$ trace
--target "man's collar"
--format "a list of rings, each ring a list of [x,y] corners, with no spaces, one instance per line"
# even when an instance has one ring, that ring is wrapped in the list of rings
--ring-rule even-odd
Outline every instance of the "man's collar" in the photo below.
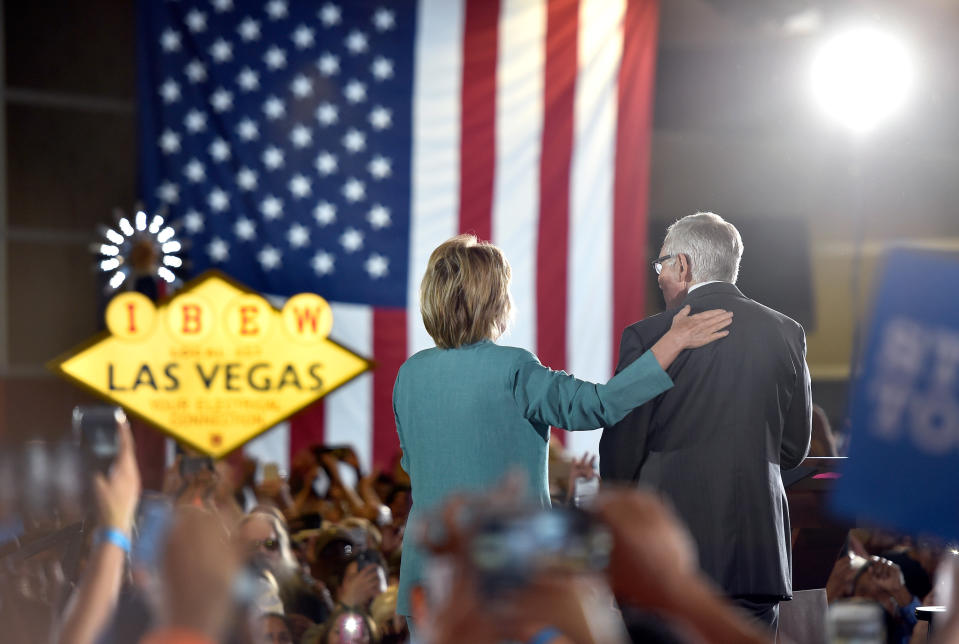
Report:
[[[729,282],[719,281],[714,282],[705,282],[694,285],[688,290],[683,302],[680,306],[685,305],[691,299],[707,295],[720,293],[742,297],[745,297],[737,287],[736,285]],[[700,289],[700,286],[705,287]]]
[[[710,284],[721,282],[721,280],[710,280],[712,281],[707,281],[694,284],[687,288],[687,295],[691,293],[695,290],[705,285]]]

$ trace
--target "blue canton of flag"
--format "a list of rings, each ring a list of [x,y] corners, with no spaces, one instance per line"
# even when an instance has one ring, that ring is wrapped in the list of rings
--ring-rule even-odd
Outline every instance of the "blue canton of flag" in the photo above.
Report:
[[[192,274],[216,267],[260,292],[283,296],[311,290],[332,301],[395,307],[406,307],[410,216],[411,103],[415,17],[413,2],[343,2],[318,5],[310,2],[221,0],[141,1],[139,15],[140,192],[151,211],[164,207],[186,237]]]

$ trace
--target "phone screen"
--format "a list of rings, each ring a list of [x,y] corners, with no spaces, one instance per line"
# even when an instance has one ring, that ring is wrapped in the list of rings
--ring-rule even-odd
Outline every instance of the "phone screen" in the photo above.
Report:
[[[131,552],[131,558],[134,565],[153,571],[158,568],[160,557],[170,525],[172,516],[172,508],[168,500],[158,495],[145,495],[140,502],[136,524],[136,533]]]
[[[74,406],[73,413],[73,427],[85,456],[91,463],[91,467],[97,471],[107,473],[116,457],[118,448],[117,428],[120,424],[126,422],[126,416],[121,407],[103,405]]]

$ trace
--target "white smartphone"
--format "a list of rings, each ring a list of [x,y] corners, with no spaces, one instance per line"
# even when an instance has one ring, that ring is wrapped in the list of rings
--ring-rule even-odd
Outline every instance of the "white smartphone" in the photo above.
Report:
[[[574,506],[582,508],[590,507],[598,494],[600,485],[600,481],[599,477],[594,477],[590,479],[583,477],[579,477],[574,480],[573,501]]]

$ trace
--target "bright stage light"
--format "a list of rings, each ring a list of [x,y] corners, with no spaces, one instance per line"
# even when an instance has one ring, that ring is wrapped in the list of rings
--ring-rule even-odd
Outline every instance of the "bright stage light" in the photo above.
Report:
[[[902,106],[912,86],[914,72],[911,58],[904,44],[891,35],[869,27],[864,27],[841,33],[825,43],[814,59],[812,70],[813,87],[817,98],[825,110],[851,130],[858,133],[866,133]]]

